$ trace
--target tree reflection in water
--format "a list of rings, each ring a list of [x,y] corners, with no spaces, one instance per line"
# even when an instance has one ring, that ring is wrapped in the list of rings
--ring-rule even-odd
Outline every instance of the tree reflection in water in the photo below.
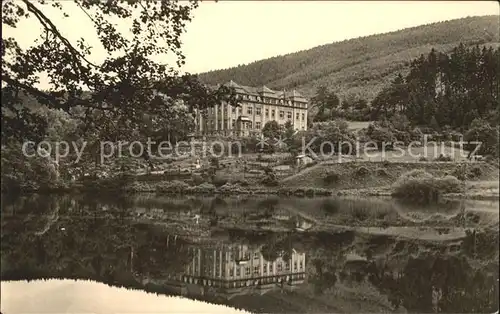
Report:
[[[78,279],[90,279],[108,284],[166,294],[182,294],[190,297],[224,304],[259,312],[287,312],[312,308],[300,308],[300,304],[320,302],[331,311],[338,309],[334,298],[351,289],[372,286],[390,301],[388,310],[397,310],[400,306],[411,312],[495,312],[498,307],[498,234],[487,232],[468,232],[466,237],[452,245],[404,240],[386,236],[363,236],[350,231],[341,233],[278,233],[231,230],[224,242],[217,240],[201,244],[168,232],[163,226],[136,221],[138,202],[130,199],[99,198],[84,196],[62,196],[54,197],[35,195],[29,197],[3,198],[1,246],[2,260],[2,280],[26,280],[53,278]],[[148,210],[200,212],[214,217],[232,209],[222,198],[206,205],[206,200],[150,204]],[[257,208],[262,207],[262,216],[269,219],[276,210],[279,200],[274,199],[267,201],[254,201]],[[335,202],[335,212],[343,205]],[[315,205],[319,208],[326,203],[322,201]],[[280,297],[271,297],[273,293],[281,293]],[[324,296],[332,300],[329,305]]]

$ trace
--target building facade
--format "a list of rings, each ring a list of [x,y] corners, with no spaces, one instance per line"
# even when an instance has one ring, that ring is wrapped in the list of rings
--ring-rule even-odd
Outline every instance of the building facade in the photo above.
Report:
[[[206,247],[190,247],[189,252],[192,257],[191,262],[184,266],[184,271],[174,274],[170,274],[163,278],[142,280],[144,284],[153,283],[167,287],[174,292],[183,295],[217,295],[229,299],[236,295],[249,294],[263,294],[269,291],[279,289],[293,289],[304,282],[306,278],[306,254],[302,252],[292,251],[287,258],[280,256],[271,261],[266,260],[259,248],[241,244],[225,245]]]
[[[258,88],[240,85],[232,81],[223,85],[233,88],[236,92],[240,103],[240,107],[234,107],[225,103],[200,111],[195,112],[197,133],[201,135],[242,136],[247,136],[255,134],[260,134],[265,124],[270,121],[276,121],[279,125],[283,125],[289,120],[296,131],[307,130],[308,108],[308,100],[294,90],[290,92],[284,91],[274,91],[264,86]]]

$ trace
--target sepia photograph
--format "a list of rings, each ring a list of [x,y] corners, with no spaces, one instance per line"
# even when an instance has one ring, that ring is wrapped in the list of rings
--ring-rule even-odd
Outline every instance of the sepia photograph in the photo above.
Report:
[[[498,313],[499,304],[500,4],[496,1],[436,1],[52,0],[2,0],[0,313],[7,314],[77,314],[398,313]]]

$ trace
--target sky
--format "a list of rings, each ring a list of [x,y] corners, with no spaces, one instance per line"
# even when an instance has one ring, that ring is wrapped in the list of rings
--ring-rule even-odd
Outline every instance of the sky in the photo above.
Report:
[[[182,71],[193,73],[198,73],[245,64],[262,59],[308,49],[321,45],[352,38],[393,31],[429,23],[471,16],[490,15],[500,15],[500,5],[495,1],[371,1],[364,2],[346,1],[225,1],[203,1],[194,13],[194,19],[187,27],[182,39],[186,63]],[[63,1],[72,19],[63,19],[60,13],[49,12],[49,16],[54,22],[74,44],[81,35],[94,46],[92,60],[102,60],[105,55],[98,41],[90,20],[69,1]],[[34,19],[25,21],[15,30],[4,30],[4,36],[14,34],[24,46],[29,46],[38,36],[38,23]]]

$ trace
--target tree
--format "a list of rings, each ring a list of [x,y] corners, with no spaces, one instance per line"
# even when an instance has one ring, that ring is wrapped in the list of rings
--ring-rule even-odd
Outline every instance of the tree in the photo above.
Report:
[[[478,118],[474,120],[471,124],[469,129],[466,133],[464,137],[466,142],[480,142],[478,150],[475,154],[484,155],[491,155],[498,158],[499,151],[498,147],[500,129],[498,125],[494,126],[490,125],[486,120]],[[470,151],[474,151],[477,144],[468,144],[465,148]]]
[[[97,132],[102,139],[116,140],[147,136],[152,126],[169,125],[173,120],[171,106],[182,101],[191,113],[194,108],[201,109],[224,100],[236,104],[235,92],[223,87],[216,90],[209,90],[192,75],[179,76],[174,68],[152,60],[153,56],[172,54],[177,57],[177,65],[181,66],[184,62],[180,39],[186,25],[191,19],[192,12],[198,5],[197,1],[184,2],[176,1],[147,2],[133,1],[91,1],[53,2],[20,0],[22,1],[2,1],[2,26],[14,28],[22,19],[33,18],[41,25],[42,33],[40,39],[29,48],[23,50],[19,45],[17,39],[12,37],[2,37],[2,82],[6,84],[2,89],[2,140],[33,138],[40,141],[45,135],[47,124],[45,119],[25,106],[19,106],[27,95],[34,98],[42,105],[67,112],[79,107],[80,114],[72,116],[78,118],[84,126],[80,129],[82,136],[90,132]],[[69,41],[63,34],[60,27],[52,21],[46,11],[48,5],[57,8],[66,18],[70,17],[67,8],[70,4],[82,11],[91,21],[107,56],[101,64],[89,61],[91,48],[83,37],[76,44]],[[130,25],[129,34],[124,34],[111,22],[111,18],[119,18]],[[52,87],[47,91],[36,86],[42,72],[46,73]]]
[[[316,106],[318,110],[316,116],[314,117],[314,121],[324,121],[331,120],[333,114],[338,108],[340,104],[340,100],[337,95],[333,92],[329,91],[329,90],[326,86],[322,85],[323,86],[318,87],[317,91],[315,95],[311,100],[312,107]]]
[[[263,136],[266,138],[272,139],[279,138],[279,137],[281,133],[281,129],[278,123],[279,122],[272,120],[274,121],[268,121],[264,126],[262,132]]]

